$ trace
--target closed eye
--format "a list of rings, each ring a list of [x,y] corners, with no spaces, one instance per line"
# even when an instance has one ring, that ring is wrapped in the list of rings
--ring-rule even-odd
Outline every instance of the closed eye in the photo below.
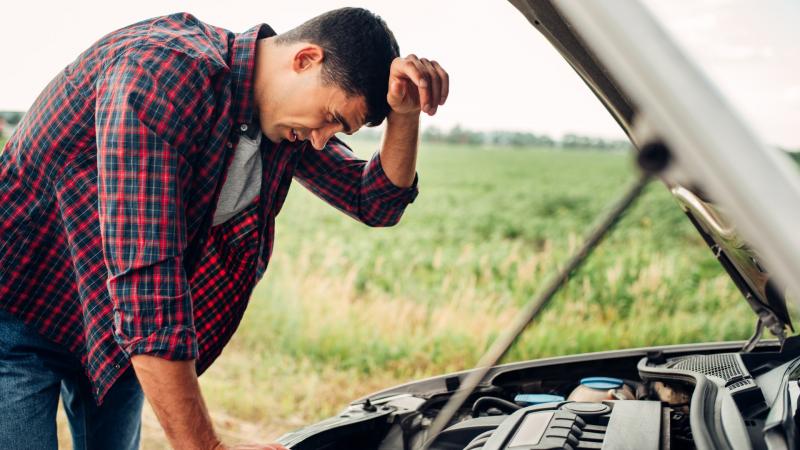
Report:
[[[352,128],[351,127],[345,119],[338,113],[334,113],[334,118],[336,122],[337,123],[342,125],[344,133],[349,134],[353,133],[352,132]]]

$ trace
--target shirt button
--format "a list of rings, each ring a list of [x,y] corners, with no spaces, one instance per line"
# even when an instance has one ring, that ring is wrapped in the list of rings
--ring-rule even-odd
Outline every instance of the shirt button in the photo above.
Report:
[[[116,364],[113,366],[117,369],[120,369],[121,365],[120,367],[120,364]]]
[[[230,142],[229,142],[225,145],[229,148],[232,148],[233,146],[234,145]]]
[[[246,124],[242,124],[240,125],[240,129],[242,132],[246,132],[248,129],[248,125]]]

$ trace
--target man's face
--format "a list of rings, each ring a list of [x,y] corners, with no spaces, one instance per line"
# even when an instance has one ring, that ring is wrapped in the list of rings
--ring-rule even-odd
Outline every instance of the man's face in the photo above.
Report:
[[[315,149],[322,150],[333,135],[340,132],[350,134],[358,130],[364,123],[366,115],[366,103],[363,96],[351,97],[335,84],[326,84],[321,81],[321,63],[305,61],[300,60],[296,66],[300,70],[295,70],[278,80],[270,87],[268,99],[259,105],[259,117],[262,133],[273,142],[303,140],[309,140]]]

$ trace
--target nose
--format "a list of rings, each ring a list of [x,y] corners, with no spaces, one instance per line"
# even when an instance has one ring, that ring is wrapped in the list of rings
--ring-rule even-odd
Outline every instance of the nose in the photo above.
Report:
[[[317,150],[323,150],[328,141],[334,134],[335,130],[328,128],[319,128],[311,131],[310,135],[309,137],[313,147]]]

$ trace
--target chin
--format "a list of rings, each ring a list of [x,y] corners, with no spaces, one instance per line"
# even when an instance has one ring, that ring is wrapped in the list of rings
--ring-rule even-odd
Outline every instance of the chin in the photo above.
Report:
[[[284,137],[280,135],[281,134],[274,131],[269,131],[271,132],[262,132],[263,135],[269,140],[273,143],[277,144],[284,140]]]

